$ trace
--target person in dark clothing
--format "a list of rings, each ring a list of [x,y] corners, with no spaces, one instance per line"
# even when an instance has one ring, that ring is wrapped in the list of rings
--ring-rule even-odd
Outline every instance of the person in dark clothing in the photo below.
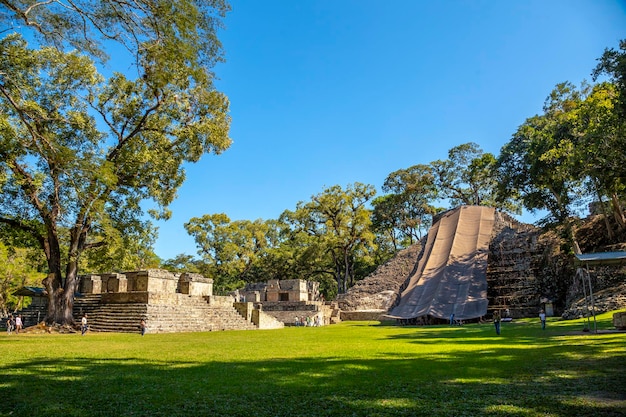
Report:
[[[493,320],[497,336],[498,335],[500,335],[500,331],[501,317],[499,311],[495,311],[493,316]]]

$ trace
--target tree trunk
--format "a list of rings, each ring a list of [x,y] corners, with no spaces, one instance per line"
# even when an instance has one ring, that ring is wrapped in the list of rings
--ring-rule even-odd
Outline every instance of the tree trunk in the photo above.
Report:
[[[45,320],[47,324],[73,325],[74,321],[72,313],[73,307],[74,294],[77,286],[77,256],[70,256],[66,271],[66,278],[64,281],[61,271],[61,254],[59,240],[56,231],[50,226],[46,240],[44,243],[44,251],[46,254],[49,272],[47,278],[43,281],[48,297],[48,310]],[[75,239],[73,234],[71,240]],[[71,247],[73,242],[69,242]],[[78,241],[73,244],[77,245]]]
[[[346,293],[348,288],[350,288],[351,284],[350,271],[350,266],[348,249],[344,249],[344,293]]]
[[[67,274],[65,282],[65,289],[62,297],[62,301],[60,306],[61,310],[60,319],[60,323],[67,325],[73,325],[74,321],[73,312],[74,296],[77,291],[78,284],[79,280],[78,279],[77,270],[74,269]]]
[[[598,186],[596,182],[598,181],[594,182],[596,194],[601,208],[604,221],[608,236],[611,241],[613,241],[614,237],[614,233],[610,224],[607,211],[602,198],[602,194],[600,191]]]
[[[51,324],[58,322],[59,312],[59,299],[62,297],[63,289],[60,285],[61,279],[57,277],[57,273],[53,272],[50,272],[43,282],[47,295],[48,300],[47,313],[45,320],[47,324]]]
[[[573,250],[575,254],[580,254],[582,253],[576,238],[575,235],[571,219],[567,218],[565,221],[566,233],[568,238],[572,245],[572,250]]]
[[[611,196],[611,204],[614,216],[617,222],[619,230],[624,230],[626,227],[626,219],[623,211],[620,204],[618,196],[615,192]]]

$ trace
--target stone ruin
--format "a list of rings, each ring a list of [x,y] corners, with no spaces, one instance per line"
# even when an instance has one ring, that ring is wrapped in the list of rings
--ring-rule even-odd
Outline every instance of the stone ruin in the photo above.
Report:
[[[196,331],[236,330],[283,327],[281,323],[255,309],[251,303],[237,302],[230,296],[213,296],[213,280],[198,274],[190,273],[174,274],[166,270],[150,269],[146,270],[118,273],[81,275],[79,287],[80,295],[75,298],[74,313],[76,320],[87,313],[90,329],[98,331],[107,331],[130,332],[139,331],[139,324],[142,319],[146,321],[148,331],[155,333]]]
[[[552,235],[532,225],[519,222],[505,213],[496,212],[489,249],[486,274],[487,284],[488,315],[498,309],[502,315],[513,318],[536,317],[542,308],[549,315],[562,315],[566,317],[581,316],[582,291],[577,290],[574,268],[568,263],[568,257],[560,252],[558,240]],[[386,320],[386,314],[396,306],[423,253],[425,238],[418,243],[402,251],[367,277],[359,282],[338,298],[342,320]],[[596,312],[602,312],[626,307],[626,287],[618,285],[603,285],[603,276],[619,276],[623,283],[623,269],[610,275],[605,269],[592,276],[597,293]]]
[[[119,273],[82,275],[79,287],[80,296],[75,299],[74,313],[76,321],[87,312],[92,330],[138,332],[140,319],[147,319],[149,332],[172,332],[278,328],[295,323],[296,317],[319,317],[323,325],[345,320],[386,320],[385,315],[397,304],[410,276],[414,273],[423,251],[423,240],[399,253],[332,303],[321,299],[318,283],[304,280],[271,280],[261,283],[250,284],[228,296],[213,296],[213,280],[198,274],[176,274],[156,269]],[[535,317],[542,307],[548,314],[579,317],[585,307],[574,278],[574,271],[568,268],[566,258],[557,251],[558,246],[536,227],[522,223],[503,213],[496,212],[487,265],[488,299],[489,311],[499,310],[512,318]],[[626,307],[626,287],[623,283],[624,267],[615,273],[600,267],[592,276],[596,299],[596,313]],[[22,311],[27,325],[35,324],[46,315],[46,298],[34,297],[31,306]]]
[[[196,273],[174,274],[166,270],[150,269],[132,272],[81,275],[73,312],[75,320],[79,323],[83,315],[87,314],[90,330],[105,332],[140,332],[140,320],[145,320],[149,333],[191,332],[227,330],[273,329],[295,324],[295,317],[303,318],[308,317],[313,321],[322,325],[338,321],[338,312],[336,304],[324,302],[320,296],[318,283],[304,280],[271,280],[265,283],[252,284],[227,296],[213,295],[213,280]],[[47,310],[47,298],[41,294],[37,296],[31,291],[27,295],[32,296],[34,301],[28,308],[21,311],[27,326],[37,324],[45,317]]]
[[[296,316],[318,318],[318,323],[327,324],[332,322],[333,308],[320,300],[319,283],[301,280],[271,280],[266,283],[252,284],[227,296],[213,296],[213,280],[199,274],[185,273],[179,275],[163,270],[152,269],[141,271],[107,274],[94,274],[81,276],[80,288],[81,296],[75,299],[75,313],[77,319],[87,313],[92,330],[107,331],[137,331],[140,320],[145,318],[149,332],[166,332],[271,329],[292,325]]]
[[[326,325],[339,321],[339,312],[336,303],[325,302],[320,294],[318,282],[295,279],[296,280],[270,280],[266,282],[249,284],[242,289],[238,290],[235,294],[241,301],[252,302],[255,307],[279,321],[288,325],[292,325],[298,320],[309,317],[311,321]]]

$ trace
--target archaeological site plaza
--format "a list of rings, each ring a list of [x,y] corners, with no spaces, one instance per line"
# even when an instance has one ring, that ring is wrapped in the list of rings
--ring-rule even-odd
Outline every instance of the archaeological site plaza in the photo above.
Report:
[[[248,285],[228,295],[213,295],[213,279],[191,273],[176,274],[158,269],[119,273],[81,275],[73,311],[76,321],[87,313],[91,331],[139,332],[140,320],[145,320],[150,333],[234,330],[273,329],[303,323],[327,325],[347,320],[393,320],[403,324],[434,324],[448,322],[451,315],[463,322],[479,321],[498,311],[505,318],[535,317],[542,308],[548,316],[566,313],[554,309],[551,277],[545,276],[543,260],[549,252],[539,238],[539,228],[519,222],[493,208],[480,206],[462,206],[436,216],[427,236],[418,243],[401,251],[392,259],[332,301],[325,301],[319,293],[319,282],[303,280],[272,280]],[[39,323],[46,315],[46,298],[42,288],[25,287],[15,294],[31,296],[34,302],[21,312],[27,326]],[[603,299],[601,291],[595,296],[596,304],[602,299],[605,309],[619,309],[626,303],[611,292]],[[576,318],[588,313],[584,302],[572,303],[571,315]],[[581,286],[574,282],[573,289]]]

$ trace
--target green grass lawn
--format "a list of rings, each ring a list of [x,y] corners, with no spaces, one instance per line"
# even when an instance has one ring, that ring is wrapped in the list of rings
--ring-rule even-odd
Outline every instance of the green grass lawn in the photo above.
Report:
[[[89,333],[85,336],[45,334],[0,335],[0,416],[410,416],[626,416],[626,333],[580,333],[584,321],[560,321],[553,318],[543,332],[537,319],[503,323],[502,336],[496,336],[492,325],[405,327],[368,322],[350,322],[319,328],[287,328],[279,330],[240,331],[175,334],[107,334]],[[611,314],[598,315],[598,329],[612,329]]]

